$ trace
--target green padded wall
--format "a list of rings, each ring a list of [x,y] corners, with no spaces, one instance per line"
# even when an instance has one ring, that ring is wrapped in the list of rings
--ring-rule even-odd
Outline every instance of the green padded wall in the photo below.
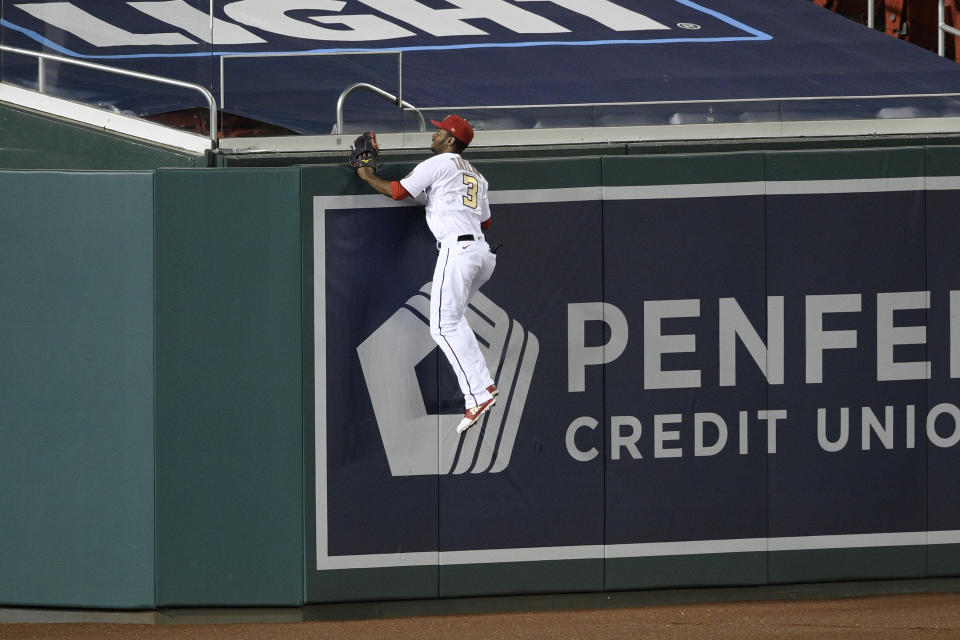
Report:
[[[153,327],[153,282],[152,175],[147,173],[0,172],[0,295],[3,310],[0,337],[0,491],[0,602],[9,605],[130,608],[149,608],[154,604]]]
[[[302,601],[302,470],[300,290],[300,192],[299,169],[160,170],[156,171],[157,447],[157,605],[299,605]]]
[[[0,605],[14,606],[146,609],[179,606],[298,606],[306,602],[388,598],[421,598],[531,591],[620,589],[958,575],[960,544],[573,561],[403,567],[317,572],[314,554],[312,323],[311,219],[313,196],[371,193],[343,166],[274,168],[172,168],[146,172],[0,171],[0,291],[4,310],[0,344],[0,564]],[[656,157],[570,158],[536,161],[478,160],[481,169],[499,191],[788,181],[927,179],[926,206],[938,205],[942,224],[951,221],[950,187],[938,196],[932,179],[960,174],[959,148],[901,148],[888,150],[769,152]],[[950,449],[928,464],[931,483],[954,478]],[[956,273],[943,247],[940,265],[927,267],[930,278]],[[384,166],[384,177],[400,178],[409,164]],[[521,249],[522,235],[507,244]]]
[[[95,170],[145,170],[163,166],[180,167],[207,166],[207,157],[152,144],[22,109],[0,105],[0,169],[72,169]]]

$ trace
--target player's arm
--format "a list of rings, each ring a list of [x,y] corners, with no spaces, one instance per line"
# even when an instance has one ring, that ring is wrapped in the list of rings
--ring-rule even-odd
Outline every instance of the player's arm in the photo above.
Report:
[[[376,175],[371,167],[362,167],[357,170],[358,176],[370,185],[373,189],[382,194],[397,200],[401,200],[411,195],[398,181],[388,181]]]
[[[489,204],[488,194],[486,189],[484,189],[481,201],[481,230],[485,231],[489,229],[492,224],[492,215]]]

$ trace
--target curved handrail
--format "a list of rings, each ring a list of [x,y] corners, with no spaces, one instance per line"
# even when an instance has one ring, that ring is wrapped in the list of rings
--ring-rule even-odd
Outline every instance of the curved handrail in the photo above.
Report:
[[[946,33],[960,37],[960,31],[952,26],[947,24],[945,20],[945,0],[938,0],[938,53],[941,57],[945,57],[945,37]]]
[[[418,117],[420,132],[426,131],[426,125],[425,120],[422,114],[418,109],[408,102],[400,99],[396,96],[377,87],[368,83],[359,82],[350,85],[343,90],[338,99],[336,110],[336,134],[341,135],[344,133],[343,108],[346,97],[355,90],[362,89],[391,102],[401,107],[405,107],[411,110]]]
[[[219,146],[218,135],[218,110],[215,99],[211,92],[202,86],[168,78],[99,64],[51,54],[12,47],[0,44],[0,50],[34,57],[38,59],[38,91],[43,94],[44,88],[44,60],[50,60],[120,75],[142,79],[193,90],[200,92],[206,99],[209,111],[209,132],[212,149],[216,150]]]

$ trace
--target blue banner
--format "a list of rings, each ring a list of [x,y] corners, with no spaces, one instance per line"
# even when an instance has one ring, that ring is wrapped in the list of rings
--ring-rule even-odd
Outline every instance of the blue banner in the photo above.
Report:
[[[715,543],[746,550],[827,548],[845,535],[871,547],[870,536],[948,534],[960,529],[955,458],[960,439],[960,283],[953,244],[960,230],[952,205],[960,190],[925,189],[923,177],[892,180],[766,182],[502,193],[497,198],[491,244],[503,243],[494,277],[476,297],[468,317],[503,394],[485,423],[459,437],[453,430],[463,409],[455,381],[428,334],[429,281],[435,252],[418,207],[396,205],[378,195],[316,198],[314,213],[317,361],[318,569],[562,558],[638,557],[683,552],[711,553]]]
[[[121,2],[78,0],[71,2],[1,0],[0,35],[3,44],[90,60],[200,84],[214,92],[224,111],[284,126],[301,133],[332,133],[338,96],[353,82],[371,83],[421,108],[439,111],[472,106],[602,104],[658,100],[727,99],[955,92],[960,88],[960,70],[951,62],[840,17],[806,0],[563,0],[287,0],[196,0]],[[143,116],[204,104],[192,93],[49,63],[46,90],[62,96],[101,104]],[[409,130],[417,120],[373,98],[358,96],[349,100],[348,119],[352,130],[373,127],[383,131]],[[570,112],[546,108],[538,112],[486,111],[475,114],[480,129],[570,126]],[[667,123],[675,111],[643,114],[611,105],[575,117],[578,126]],[[35,60],[5,53],[1,69],[4,80],[33,87],[36,82]],[[829,117],[876,117],[883,104],[871,102],[837,105]],[[763,118],[754,107],[716,118]],[[937,116],[954,105],[939,101],[927,107]]]
[[[602,544],[602,468],[581,465],[566,455],[563,438],[552,437],[567,416],[602,412],[602,389],[598,386],[586,394],[557,395],[553,390],[566,388],[565,351],[540,347],[566,342],[565,308],[568,297],[590,299],[602,283],[600,201],[576,203],[499,206],[495,230],[487,237],[493,246],[503,237],[497,273],[474,300],[468,315],[502,395],[484,423],[460,436],[453,431],[465,411],[456,379],[428,333],[429,283],[437,253],[419,207],[325,209],[324,226],[326,373],[325,423],[327,502],[329,556],[513,547],[519,534],[525,546]],[[539,246],[574,252],[583,263],[567,263],[533,290],[517,285],[543,273],[543,253],[510,240],[534,236]],[[365,197],[380,205],[381,196]]]

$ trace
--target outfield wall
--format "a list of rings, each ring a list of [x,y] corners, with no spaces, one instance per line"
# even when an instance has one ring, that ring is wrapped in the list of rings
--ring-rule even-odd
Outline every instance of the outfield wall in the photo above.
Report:
[[[0,513],[0,604],[118,608],[189,606],[298,605],[314,602],[960,575],[960,386],[960,271],[954,247],[959,239],[960,147],[913,147],[883,150],[742,153],[477,162],[493,187],[491,244],[500,244],[497,272],[476,299],[469,315],[503,394],[489,418],[457,439],[457,383],[429,339],[425,317],[435,252],[419,208],[371,194],[346,168],[174,169],[145,172],[0,172],[5,197],[0,205],[0,295],[8,301],[0,369]],[[388,165],[382,175],[402,178],[410,165]]]
[[[160,167],[204,167],[208,165],[208,157],[170,148],[63,119],[0,103],[0,170],[30,169],[35,170],[150,170]]]

